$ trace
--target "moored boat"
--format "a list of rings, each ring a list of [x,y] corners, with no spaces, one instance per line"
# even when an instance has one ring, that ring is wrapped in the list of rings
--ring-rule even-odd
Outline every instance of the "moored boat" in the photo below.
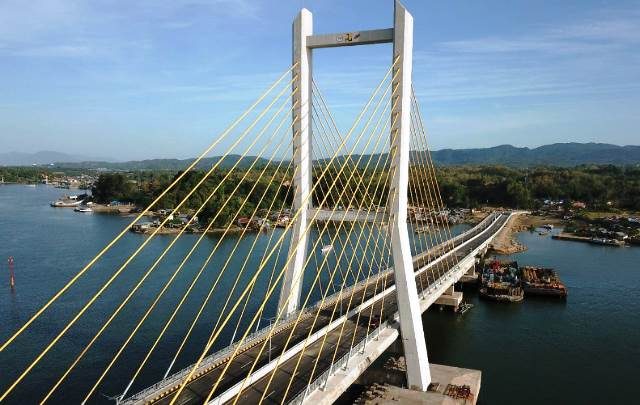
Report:
[[[527,295],[552,296],[562,298],[566,298],[568,293],[566,288],[553,269],[527,266],[524,266],[520,268],[522,275],[522,282],[524,293]]]
[[[75,207],[79,206],[84,203],[84,200],[78,199],[78,197],[74,195],[75,196],[65,196],[61,198],[56,201],[50,203],[50,207],[62,208]]]
[[[608,246],[624,246],[624,242],[614,239],[593,237],[590,240],[591,243]]]
[[[524,290],[520,287],[511,285],[510,283],[488,283],[480,288],[479,293],[480,297],[491,300],[501,302],[521,302],[524,298]]]
[[[524,292],[521,286],[517,262],[503,263],[495,259],[486,267],[483,270],[480,278],[481,284],[479,291],[480,297],[500,302],[521,302],[524,297]]]

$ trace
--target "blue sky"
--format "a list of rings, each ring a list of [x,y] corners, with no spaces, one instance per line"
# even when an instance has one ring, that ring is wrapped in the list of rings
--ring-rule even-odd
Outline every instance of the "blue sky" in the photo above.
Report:
[[[291,21],[302,5],[314,12],[314,32],[320,33],[391,27],[393,1],[353,1],[144,0],[140,1],[2,0],[0,4],[0,150],[31,152],[47,149],[121,160],[160,157],[189,157],[197,154],[290,64]],[[556,142],[604,142],[640,145],[640,1],[438,1],[408,0],[404,2],[415,18],[414,81],[433,149],[492,146],[507,143],[519,146],[535,146]],[[341,127],[346,128],[389,65],[390,45],[319,50],[314,59],[316,80],[337,116]]]

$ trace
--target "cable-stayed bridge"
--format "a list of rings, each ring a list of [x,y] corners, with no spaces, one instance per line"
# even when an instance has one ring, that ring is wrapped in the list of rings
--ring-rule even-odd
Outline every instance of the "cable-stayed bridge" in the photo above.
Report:
[[[275,327],[271,326],[253,334],[241,344],[206,357],[194,372],[194,377],[186,386],[179,403],[186,404],[202,404],[214,384],[219,383],[212,403],[224,403],[237,401],[241,403],[299,403],[307,399],[311,403],[331,403],[347,388],[372,361],[397,339],[399,326],[398,306],[394,294],[395,286],[392,269],[388,269],[326,299],[324,303],[302,311],[298,323],[295,317],[284,319]],[[477,226],[452,240],[414,258],[414,268],[421,312],[453,288],[453,284],[470,269],[474,268],[476,256],[486,250],[491,239],[504,225],[511,213],[493,214]],[[190,367],[127,399],[124,403],[171,403],[181,382],[190,371]],[[242,370],[251,364],[255,364],[253,373],[247,379]],[[432,271],[438,267],[447,271],[436,279]],[[277,353],[281,356],[276,359],[273,353]]]
[[[393,28],[315,36],[310,11],[303,9],[293,23],[293,65],[262,94],[141,212],[0,346],[0,354],[28,339],[28,331],[45,321],[57,304],[126,238],[129,228],[166,202],[169,195],[177,197],[170,213],[90,291],[79,308],[68,315],[64,327],[40,344],[35,356],[2,389],[0,399],[21,402],[17,392],[28,384],[46,385],[41,402],[64,402],[70,395],[87,404],[101,399],[109,382],[127,375],[114,400],[123,403],[197,404],[202,403],[328,403],[336,399],[400,335],[407,363],[407,385],[425,392],[431,380],[421,314],[438,299],[456,300],[452,285],[471,269],[512,213],[493,213],[474,227],[459,233],[449,225],[427,143],[427,135],[412,85],[413,18],[402,5],[396,2]],[[392,42],[393,48],[390,66],[347,132],[340,131],[312,73],[313,49]],[[78,352],[69,353],[65,369],[52,371],[50,381],[33,381],[29,378],[88,316],[99,317],[99,327],[91,331]],[[172,235],[159,236],[175,214],[190,211],[188,223]],[[117,284],[122,298],[104,314],[94,309],[103,297],[113,293]],[[224,157],[205,171],[194,170],[202,159],[223,147]],[[158,290],[147,292],[147,285],[167,263],[172,263]],[[199,235],[184,243],[187,228],[198,220],[201,224]],[[220,165],[231,153],[242,156],[230,169],[221,170]],[[160,254],[150,256],[145,249],[165,237]],[[118,342],[113,350],[101,349],[106,334]],[[77,369],[91,362],[91,372],[79,376]],[[124,313],[134,313],[133,322],[122,321]]]

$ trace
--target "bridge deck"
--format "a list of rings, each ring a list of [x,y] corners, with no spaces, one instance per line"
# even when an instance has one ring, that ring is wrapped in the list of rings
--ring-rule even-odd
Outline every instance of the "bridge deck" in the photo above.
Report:
[[[335,359],[339,359],[351,350],[352,336],[356,333],[355,344],[363,340],[371,331],[369,313],[379,314],[382,306],[384,309],[382,319],[392,318],[397,310],[394,294],[389,294],[360,310],[361,316],[357,323],[357,312],[348,317],[342,332],[340,327],[330,330],[326,335],[326,340],[322,348],[323,338],[310,343],[305,350],[297,353],[279,365],[273,376],[272,383],[268,384],[273,370],[252,384],[248,384],[239,397],[240,403],[259,403],[268,385],[268,391],[264,396],[263,403],[285,403],[291,400],[317,376],[330,368],[336,350]],[[330,316],[336,301],[332,301],[319,308],[306,311],[294,329],[294,321],[284,325],[271,337],[264,350],[260,353],[264,339],[258,339],[243,347],[232,361],[222,378],[212,398],[216,397],[244,380],[254,361],[258,358],[254,372],[274,360],[282,353],[305,340],[309,335],[316,313],[318,317],[312,332],[316,332],[326,327],[332,320]],[[181,394],[178,404],[201,404],[228,364],[229,357],[217,361],[191,380]],[[169,404],[176,392],[179,385],[170,384],[151,391],[144,391],[128,399],[125,403],[140,403]],[[462,237],[454,239],[454,247],[447,242],[436,247],[426,254],[422,254],[414,259],[414,268],[420,269],[440,255],[471,239],[487,228],[475,228]],[[375,276],[357,289],[354,294],[350,310],[373,297],[382,291],[375,291]],[[449,259],[442,262],[442,274],[482,243],[484,239],[480,238],[466,245],[462,251],[455,252]],[[437,280],[431,272],[423,272],[416,277],[416,282],[419,292],[426,289]],[[488,228],[498,229],[507,219],[509,215],[503,215]],[[379,276],[387,279],[387,289],[393,285],[393,273],[389,271]],[[351,293],[340,298],[346,313]],[[321,347],[323,351],[313,376],[311,375],[315,360]],[[300,358],[300,363],[294,377],[293,372]],[[288,344],[285,344],[291,332],[292,336]],[[292,380],[291,387],[287,390],[288,382]],[[334,313],[333,321],[340,316]],[[182,380],[175,378],[178,383]]]

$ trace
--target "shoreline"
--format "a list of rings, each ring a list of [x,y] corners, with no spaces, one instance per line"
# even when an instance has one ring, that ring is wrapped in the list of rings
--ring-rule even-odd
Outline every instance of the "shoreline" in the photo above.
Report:
[[[249,233],[258,233],[262,231],[254,229],[240,227],[240,226],[235,225],[230,227],[216,228],[209,229],[206,233],[208,234],[221,234],[225,233],[236,234],[244,232]],[[181,232],[181,228],[172,228],[162,227],[155,235],[175,235]],[[155,231],[155,227],[151,230],[140,232],[142,231],[135,231],[130,228],[129,231],[136,234],[143,235],[149,235]],[[184,234],[200,234],[205,233],[203,230],[196,230],[192,231],[184,231]],[[278,228],[276,227],[271,229]]]
[[[558,218],[543,216],[539,216],[523,213],[511,218],[496,237],[491,245],[490,250],[495,253],[501,255],[508,255],[522,252],[527,250],[527,246],[517,241],[516,234],[527,230],[531,227],[537,228],[546,224],[557,225],[562,225],[563,221]]]

